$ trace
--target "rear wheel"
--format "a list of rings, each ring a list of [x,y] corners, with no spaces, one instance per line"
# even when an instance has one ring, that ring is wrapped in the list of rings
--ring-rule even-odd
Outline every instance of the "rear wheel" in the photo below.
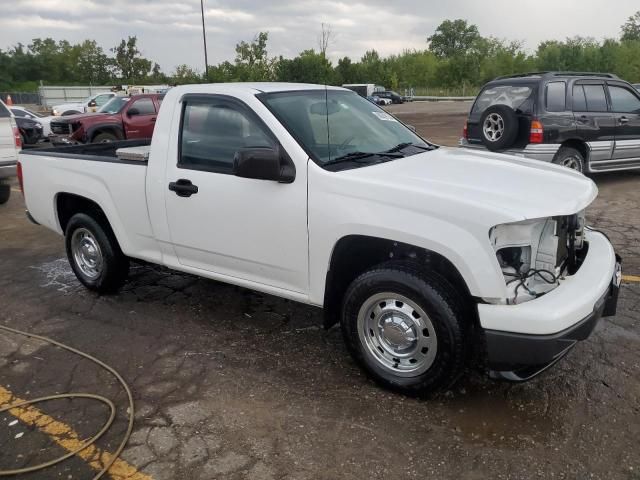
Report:
[[[10,197],[11,191],[10,185],[6,184],[1,184],[0,182],[0,205],[3,204],[7,203]]]
[[[416,266],[399,263],[391,263],[382,265],[364,273],[352,282],[345,295],[341,323],[344,338],[353,357],[376,382],[388,388],[408,394],[427,394],[450,385],[458,378],[464,364],[466,335],[462,311],[452,287],[438,277],[419,273]]]
[[[575,170],[579,172],[584,173],[585,160],[581,152],[573,148],[569,147],[561,147],[553,161],[553,163]]]
[[[77,278],[86,288],[102,293],[112,293],[123,285],[128,275],[129,267],[128,258],[123,254],[111,229],[103,225],[87,214],[80,213],[75,215],[70,219],[65,232],[65,242],[68,259]]]

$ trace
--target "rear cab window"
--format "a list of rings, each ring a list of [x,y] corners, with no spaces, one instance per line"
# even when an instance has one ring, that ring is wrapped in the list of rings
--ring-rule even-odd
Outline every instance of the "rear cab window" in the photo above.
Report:
[[[480,94],[476,100],[472,109],[472,114],[480,115],[488,108],[495,105],[506,105],[521,113],[533,113],[534,100],[534,86],[526,84],[515,84],[511,85],[499,85],[487,86]]]

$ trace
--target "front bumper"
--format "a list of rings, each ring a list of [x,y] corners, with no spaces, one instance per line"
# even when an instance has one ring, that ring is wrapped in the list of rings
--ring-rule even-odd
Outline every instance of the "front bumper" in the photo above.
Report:
[[[585,239],[588,243],[588,251],[579,270],[573,276],[565,278],[557,288],[537,299],[517,305],[478,305],[479,317],[485,335],[489,368],[491,377],[518,381],[527,380],[547,369],[565,355],[577,342],[588,338],[601,317],[615,315],[621,277],[620,260],[607,238],[601,233],[585,229]]]
[[[548,162],[552,162],[556,155],[561,145],[559,144],[529,144],[523,148],[512,148],[499,151],[499,153],[533,159]],[[460,147],[479,150],[488,150],[483,144],[469,143],[466,139],[462,138],[459,142]]]

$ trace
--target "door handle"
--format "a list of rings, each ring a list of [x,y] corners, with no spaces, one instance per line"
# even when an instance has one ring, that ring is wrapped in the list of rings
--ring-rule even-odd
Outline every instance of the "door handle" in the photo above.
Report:
[[[619,123],[621,124],[625,124],[629,122],[629,119],[627,117],[623,116],[619,118]]]
[[[153,123],[157,122],[156,121],[156,117],[154,117],[149,120]]]
[[[180,179],[175,182],[169,182],[169,190],[175,192],[177,196],[184,197],[189,197],[194,194],[197,194],[199,189],[196,185],[193,185],[191,181],[187,179]]]

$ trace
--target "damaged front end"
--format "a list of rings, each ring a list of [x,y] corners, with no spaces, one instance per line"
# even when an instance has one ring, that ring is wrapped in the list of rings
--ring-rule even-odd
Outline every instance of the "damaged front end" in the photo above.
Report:
[[[506,293],[503,299],[487,300],[491,303],[514,305],[523,303],[539,297],[556,288],[565,276],[572,275],[576,272],[584,255],[585,245],[584,239],[585,211],[573,215],[542,218],[495,226],[489,231],[489,237],[505,279]]]

